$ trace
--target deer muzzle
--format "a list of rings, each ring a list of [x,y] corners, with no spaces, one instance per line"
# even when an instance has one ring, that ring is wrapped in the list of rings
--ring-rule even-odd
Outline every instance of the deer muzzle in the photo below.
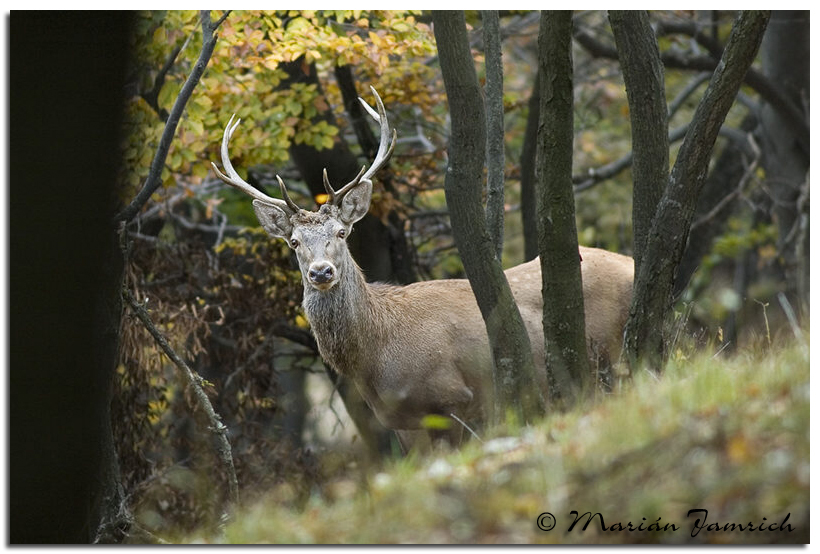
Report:
[[[335,284],[337,273],[335,266],[331,263],[327,261],[322,261],[320,262],[315,262],[309,267],[308,274],[308,278],[311,285],[320,290],[327,290]]]

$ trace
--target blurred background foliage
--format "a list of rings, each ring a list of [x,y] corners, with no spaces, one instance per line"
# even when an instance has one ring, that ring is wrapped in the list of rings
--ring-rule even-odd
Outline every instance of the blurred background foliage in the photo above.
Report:
[[[387,230],[393,255],[396,243],[406,243],[405,274],[424,279],[463,276],[450,230],[443,190],[449,114],[428,13],[417,11],[292,11],[234,11],[220,24],[216,49],[182,116],[162,174],[162,186],[127,229],[128,257],[126,285],[143,301],[176,350],[211,384],[207,392],[229,429],[243,498],[286,483],[288,501],[300,505],[336,475],[366,466],[375,455],[347,415],[323,366],[301,310],[301,276],[284,242],[265,237],[252,212],[250,200],[215,179],[209,164],[218,160],[223,129],[233,113],[244,120],[231,141],[232,162],[243,178],[276,197],[275,174],[283,176],[298,204],[307,208],[320,200],[321,183],[307,177],[296,152],[311,165],[324,165],[322,153],[342,151],[358,167],[369,162],[367,146],[345,97],[345,79],[352,78],[357,94],[370,101],[369,86],[378,89],[399,138],[390,166],[378,175],[370,215]],[[208,434],[172,365],[135,320],[125,317],[113,417],[125,487],[139,524],[156,535],[216,522],[219,500],[213,484],[218,463]],[[684,329],[692,340],[721,341],[727,325],[735,329],[732,346],[764,336],[763,307],[784,289],[776,223],[772,216],[765,169],[758,165],[734,199],[734,212],[700,259],[678,301]],[[575,43],[575,174],[579,242],[631,254],[631,176],[628,166],[604,179],[595,175],[631,152],[628,106],[618,63]],[[122,145],[122,199],[131,199],[145,180],[168,114],[199,53],[203,33],[195,11],[141,11],[134,33]],[[536,69],[537,12],[502,12],[506,162],[505,268],[524,261],[524,239],[520,214],[521,159]],[[686,90],[670,122],[670,131],[688,122],[707,82],[691,88],[696,72],[666,68],[666,91],[670,105]],[[732,13],[653,12],[652,18],[695,24],[724,40],[731,27]],[[703,48],[690,36],[669,33],[658,37],[661,51],[700,56]],[[605,12],[578,12],[575,26],[612,43]],[[745,86],[725,125],[738,130],[759,98]],[[470,39],[480,79],[484,73],[480,14],[468,12]],[[742,263],[753,266],[741,290],[736,286],[737,266]],[[403,283],[392,257],[393,272],[367,274]],[[379,241],[367,226],[356,232],[367,245]],[[722,136],[715,147],[716,160],[732,140]],[[335,186],[353,176],[330,173]],[[768,312],[773,326],[779,317]]]

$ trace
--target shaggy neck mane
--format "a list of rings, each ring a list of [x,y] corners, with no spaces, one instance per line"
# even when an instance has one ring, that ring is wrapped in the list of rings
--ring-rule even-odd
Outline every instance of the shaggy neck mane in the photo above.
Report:
[[[373,345],[380,327],[376,322],[383,319],[378,301],[374,301],[371,289],[353,260],[349,259],[347,264],[340,268],[340,282],[327,291],[322,292],[305,283],[303,307],[316,339],[322,357],[340,374],[352,376],[362,367],[367,365],[368,356],[373,355]]]

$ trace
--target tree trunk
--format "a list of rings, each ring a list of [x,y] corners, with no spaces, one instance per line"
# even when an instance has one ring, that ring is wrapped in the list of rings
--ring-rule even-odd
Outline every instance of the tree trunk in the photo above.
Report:
[[[96,539],[102,523],[114,520],[122,500],[119,472],[110,424],[110,387],[115,368],[121,311],[119,302],[121,262],[111,222],[115,216],[114,203],[127,50],[132,18],[126,13],[64,13],[60,14],[16,13],[11,41],[15,56],[11,77],[11,133],[15,138],[11,153],[10,262],[10,457],[9,542],[14,543],[88,543]],[[55,168],[59,168],[59,182],[55,182]]]
[[[567,11],[543,11],[541,17],[538,41],[541,103],[538,138],[537,164],[539,241],[544,307],[543,321],[551,402],[556,400],[570,406],[594,386],[588,362],[585,333],[584,309],[572,179],[573,137],[573,72],[571,51],[572,31],[572,13]]]
[[[502,259],[504,231],[504,164],[505,160],[504,151],[503,71],[498,11],[482,11],[482,16],[485,53],[487,125],[487,200],[486,213],[487,227],[499,261]]]
[[[799,289],[798,301],[808,303],[808,241],[799,240],[802,235],[808,236],[808,186],[809,152],[802,148],[800,140],[789,121],[769,103],[764,103],[760,112],[760,132],[767,185],[773,194],[775,219],[778,227],[778,246],[786,271],[786,279],[792,291]],[[810,24],[808,11],[775,11],[761,47],[763,72],[770,82],[777,84],[785,96],[796,106],[804,107],[803,114],[808,122],[810,59]]]
[[[659,204],[647,241],[643,261],[636,276],[633,297],[625,332],[624,352],[631,367],[641,360],[658,370],[665,353],[664,328],[670,309],[676,271],[686,244],[696,205],[707,171],[712,149],[720,128],[759,46],[769,18],[768,12],[748,11],[740,14],[736,20],[721,60],[696,111],[673,168],[669,183]]]
[[[628,100],[632,138],[633,165],[633,255],[636,271],[641,263],[648,233],[659,202],[667,183],[669,175],[669,159],[668,126],[663,67],[656,39],[646,11],[610,11],[609,18],[617,47]]]
[[[527,420],[539,413],[539,397],[534,387],[534,369],[529,338],[489,236],[481,203],[482,178],[485,150],[485,120],[483,103],[468,40],[464,12],[446,11],[433,11],[435,37],[451,115],[451,132],[448,167],[445,179],[445,193],[455,239],[469,280],[486,325],[494,362],[495,420],[502,419],[507,409],[513,409]]]

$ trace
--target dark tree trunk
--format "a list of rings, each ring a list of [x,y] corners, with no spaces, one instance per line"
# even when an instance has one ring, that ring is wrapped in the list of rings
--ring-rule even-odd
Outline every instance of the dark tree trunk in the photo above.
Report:
[[[773,195],[775,220],[778,226],[778,247],[783,260],[790,289],[798,292],[799,301],[808,304],[808,188],[809,153],[801,143],[800,138],[786,117],[767,102],[760,112],[760,134],[764,154],[763,159],[767,184]],[[761,47],[763,72],[770,82],[776,83],[793,105],[803,107],[802,114],[808,122],[810,59],[810,20],[808,11],[774,11]]]
[[[11,151],[10,238],[10,450],[9,542],[16,543],[88,543],[96,539],[103,523],[115,519],[122,500],[119,472],[110,424],[110,387],[116,363],[120,316],[121,261],[113,227],[119,137],[131,17],[127,13],[67,12],[58,14],[16,13],[10,35],[14,56],[11,72],[11,133],[16,137]]]
[[[594,386],[588,362],[585,333],[585,323],[572,177],[573,139],[573,72],[571,51],[572,35],[572,13],[567,11],[543,11],[541,17],[538,41],[541,103],[538,138],[537,164],[539,241],[544,305],[543,321],[551,402],[555,400],[570,406]]]
[[[495,418],[502,418],[506,409],[514,409],[526,419],[534,417],[539,411],[539,398],[534,386],[534,370],[529,338],[487,231],[481,199],[486,133],[483,101],[470,50],[463,11],[433,11],[435,37],[451,115],[451,132],[448,167],[445,179],[445,193],[455,239],[469,280],[486,325],[494,360]]]
[[[636,276],[633,298],[625,332],[625,354],[632,368],[641,359],[657,370],[664,356],[664,325],[670,310],[675,274],[685,247],[698,198],[705,179],[713,146],[720,128],[759,46],[769,18],[768,12],[748,11],[740,14],[735,22],[722,58],[696,111],[673,168],[669,183],[659,204],[647,241],[643,261]]]
[[[636,271],[642,260],[647,237],[656,209],[667,183],[669,175],[669,159],[668,126],[663,67],[657,43],[646,11],[610,11],[609,18],[617,47],[624,80],[630,113],[633,161],[633,255]]]
[[[502,259],[504,231],[504,202],[505,198],[504,187],[504,121],[503,98],[503,71],[498,11],[483,11],[482,16],[485,53],[487,125],[487,200],[486,213],[487,227],[499,261]]]

